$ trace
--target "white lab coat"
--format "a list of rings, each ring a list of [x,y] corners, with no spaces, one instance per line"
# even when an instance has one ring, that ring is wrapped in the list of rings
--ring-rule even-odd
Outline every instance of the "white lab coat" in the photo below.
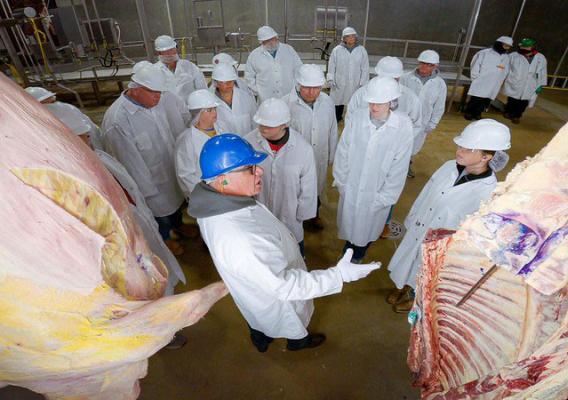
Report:
[[[392,205],[396,203],[404,187],[409,165],[413,139],[412,124],[407,116],[396,111],[391,112],[385,124],[377,129],[371,122],[368,109],[358,109],[347,120],[337,148],[333,169],[334,183],[340,194],[337,218],[339,238],[350,242],[357,246],[365,246],[378,238],[383,229]]]
[[[338,135],[337,124],[335,114],[334,103],[328,95],[322,92],[315,101],[312,108],[305,103],[295,89],[282,100],[287,102],[290,109],[291,116],[290,127],[301,134],[306,141],[311,144],[315,156],[317,179],[317,192],[318,196],[322,196],[326,186],[328,165],[333,163],[338,140]]]
[[[174,288],[179,280],[186,284],[186,279],[182,270],[177,260],[165,244],[159,232],[158,225],[154,218],[152,212],[148,207],[143,196],[134,180],[126,170],[115,158],[101,150],[94,150],[105,166],[131,198],[136,204],[129,204],[136,221],[140,227],[149,246],[151,251],[165,263],[169,273],[165,295],[174,295]]]
[[[134,103],[123,93],[109,108],[105,113],[102,125],[104,149],[121,163],[136,182],[154,216],[159,217],[168,216],[174,213],[181,205],[184,199],[177,182],[174,161],[174,135],[171,131],[163,105],[159,103],[155,107],[148,109]]]
[[[178,183],[187,199],[195,187],[201,180],[202,173],[199,163],[199,156],[204,145],[211,137],[194,126],[192,126],[184,131],[177,139],[175,145],[175,166]],[[214,126],[217,135],[223,133],[216,124]]]
[[[406,114],[411,120],[413,127],[414,138],[418,137],[423,132],[422,119],[422,106],[420,100],[412,90],[401,84],[400,87],[401,91],[401,95],[398,99],[398,107],[396,110]],[[369,83],[356,91],[349,102],[346,115],[347,119],[353,111],[362,108],[368,108],[369,103],[365,100]]]
[[[366,84],[369,79],[369,63],[367,51],[363,46],[358,45],[350,52],[341,44],[335,47],[332,52],[329,61],[328,67],[327,80],[332,82],[330,95],[336,105],[346,105],[355,91]]]
[[[341,275],[336,267],[308,272],[294,235],[264,206],[259,204],[219,215],[197,219],[202,235],[217,269],[242,314],[251,327],[271,337],[278,338],[300,339],[308,334],[306,328],[310,321],[314,308],[311,299],[341,292],[343,285]]]
[[[175,71],[171,71],[166,65],[160,61],[156,62],[156,65],[160,67],[166,74],[168,81],[168,85],[171,91],[176,94],[186,103],[189,95],[194,91],[200,89],[206,89],[207,87],[206,81],[204,76],[197,66],[188,60],[181,59],[177,61]]]
[[[516,52],[510,55],[510,70],[503,87],[503,93],[507,96],[520,100],[529,100],[529,106],[532,107],[536,101],[537,95],[535,92],[539,86],[545,86],[547,83],[547,60],[541,53],[537,53],[530,64],[524,56]]]
[[[459,176],[455,160],[450,160],[443,164],[432,176],[415,201],[405,221],[406,233],[389,264],[390,277],[399,289],[407,285],[415,288],[417,274],[422,264],[422,243],[429,229],[457,229],[462,220],[468,215],[478,211],[481,202],[489,198],[497,183],[495,175],[454,186],[455,182]]]
[[[302,61],[292,46],[280,42],[275,58],[261,45],[252,51],[248,57],[245,69],[245,79],[250,89],[259,97],[259,101],[261,102],[269,98],[280,98],[290,93],[294,86],[297,72],[302,65]]]
[[[434,130],[437,126],[445,111],[445,103],[447,95],[447,88],[446,84],[442,78],[438,76],[438,72],[434,72],[435,76],[428,79],[424,85],[420,79],[416,74],[414,70],[403,75],[400,80],[401,84],[411,89],[420,99],[422,106],[422,132],[414,138],[412,155],[417,154],[422,147],[426,138],[427,134]]]
[[[303,221],[316,217],[317,205],[317,181],[314,155],[311,145],[296,131],[289,129],[289,140],[275,155],[271,150],[267,140],[263,138],[257,128],[245,137],[257,150],[268,153],[268,157],[259,165],[265,170],[262,179],[262,190],[258,197],[258,201],[267,206],[270,211],[292,232],[298,243],[304,240]]]
[[[172,92],[163,92],[160,99],[160,102],[166,112],[166,117],[170,125],[171,130],[174,136],[174,141],[190,124],[191,115],[184,101],[176,94]]]
[[[253,117],[256,112],[257,108],[256,100],[249,90],[241,88],[236,82],[233,91],[232,105],[230,106],[217,94],[215,86],[211,86],[210,91],[218,96],[217,119],[217,124],[223,132],[234,133],[242,137],[252,131],[256,125],[253,120]]]
[[[471,61],[471,67],[470,76],[472,80],[468,95],[484,98],[489,98],[494,100],[499,92],[504,81],[509,71],[509,54],[500,54],[490,47],[479,51],[474,56]]]
[[[103,147],[101,134],[100,129],[89,117],[72,104],[57,101],[53,103],[46,104],[46,107],[52,112],[57,113],[56,109],[61,109],[67,112],[77,115],[84,122],[89,126],[89,140],[91,145],[93,149],[102,149]]]

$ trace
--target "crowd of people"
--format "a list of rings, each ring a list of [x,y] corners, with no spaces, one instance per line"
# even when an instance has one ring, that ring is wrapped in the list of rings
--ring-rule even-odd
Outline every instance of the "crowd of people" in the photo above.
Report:
[[[175,256],[185,253],[179,237],[203,238],[217,269],[249,327],[251,340],[258,351],[265,352],[274,338],[287,338],[289,351],[320,346],[326,335],[308,331],[314,298],[341,292],[344,283],[360,280],[379,267],[380,263],[363,264],[367,250],[376,240],[389,237],[389,220],[408,178],[413,178],[412,159],[437,127],[445,111],[447,87],[439,72],[440,56],[432,49],[419,54],[417,67],[405,73],[401,59],[383,56],[374,69],[376,76],[369,81],[369,61],[366,49],[358,42],[356,29],[344,28],[341,43],[332,50],[326,76],[319,65],[303,64],[293,47],[279,41],[277,32],[265,25],[257,30],[259,46],[248,55],[243,79],[238,76],[237,63],[228,53],[215,54],[210,86],[196,64],[179,57],[175,40],[167,35],[155,39],[157,63],[142,61],[134,65],[130,85],[107,110],[100,129],[76,107],[57,101],[54,92],[31,86],[28,91],[92,148],[123,189],[152,249],[166,264],[170,272],[166,295],[173,294],[176,283],[186,280]],[[516,124],[546,83],[546,59],[537,51],[533,39],[522,39],[516,52],[509,54],[513,40],[503,35],[490,48],[479,51],[472,59],[470,97],[464,117],[473,121],[455,138],[456,158],[445,163],[431,176],[404,221],[407,232],[387,268],[396,287],[386,298],[396,312],[405,313],[412,307],[416,277],[421,267],[421,244],[430,228],[456,229],[465,216],[476,211],[497,185],[495,173],[506,165],[510,139],[509,127],[494,120],[480,117],[501,90],[508,98],[504,115]],[[332,169],[333,185],[340,194],[337,212],[338,238],[345,242],[337,265],[324,269],[307,269],[305,262],[304,228],[317,231],[326,228],[318,214],[328,185],[328,168]],[[199,226],[184,223],[183,216],[185,206]],[[169,347],[180,347],[186,342],[182,335],[176,335]],[[344,128],[339,136],[338,125],[344,118]]]

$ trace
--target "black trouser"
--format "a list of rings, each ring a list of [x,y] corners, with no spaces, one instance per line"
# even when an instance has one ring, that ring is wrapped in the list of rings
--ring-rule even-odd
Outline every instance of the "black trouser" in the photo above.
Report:
[[[336,118],[337,122],[341,121],[345,105],[336,105],[335,108]]]
[[[347,240],[343,249],[343,255],[346,251],[346,250],[350,248],[353,249],[353,254],[352,259],[354,260],[363,259],[365,255],[372,242],[370,242],[365,246],[357,246],[348,241]]]
[[[257,348],[264,348],[268,346],[268,345],[275,339],[266,335],[262,332],[254,329],[249,326],[251,340]],[[288,348],[300,348],[305,347],[306,343],[309,339],[309,334],[304,337],[300,339],[287,339],[288,344],[287,345]]]
[[[474,96],[470,96],[470,99],[465,109],[465,114],[466,118],[473,119],[480,119],[482,114],[491,102],[491,98],[485,98]]]
[[[507,105],[506,103],[505,108],[505,113],[511,118],[521,118],[529,103],[529,100],[521,100],[510,97],[508,97]]]
[[[183,219],[183,205],[172,214],[167,216],[161,217],[155,217],[155,219],[158,224],[160,234],[164,240],[168,240],[170,237],[170,230],[178,228],[182,226],[183,222],[182,217]]]

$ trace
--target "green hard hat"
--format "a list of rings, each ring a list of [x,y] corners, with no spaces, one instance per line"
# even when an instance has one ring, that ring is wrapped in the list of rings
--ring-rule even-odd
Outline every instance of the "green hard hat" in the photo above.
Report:
[[[536,40],[531,38],[524,38],[519,42],[519,46],[522,47],[534,47],[536,43]]]

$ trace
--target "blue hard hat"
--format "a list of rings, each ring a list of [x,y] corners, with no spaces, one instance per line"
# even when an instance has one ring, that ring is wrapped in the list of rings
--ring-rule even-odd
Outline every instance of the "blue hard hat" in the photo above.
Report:
[[[212,137],[205,143],[200,154],[199,160],[202,173],[201,179],[205,180],[214,178],[219,175],[229,172],[240,167],[260,164],[268,155],[265,153],[255,151],[251,144],[236,134],[227,133]]]

